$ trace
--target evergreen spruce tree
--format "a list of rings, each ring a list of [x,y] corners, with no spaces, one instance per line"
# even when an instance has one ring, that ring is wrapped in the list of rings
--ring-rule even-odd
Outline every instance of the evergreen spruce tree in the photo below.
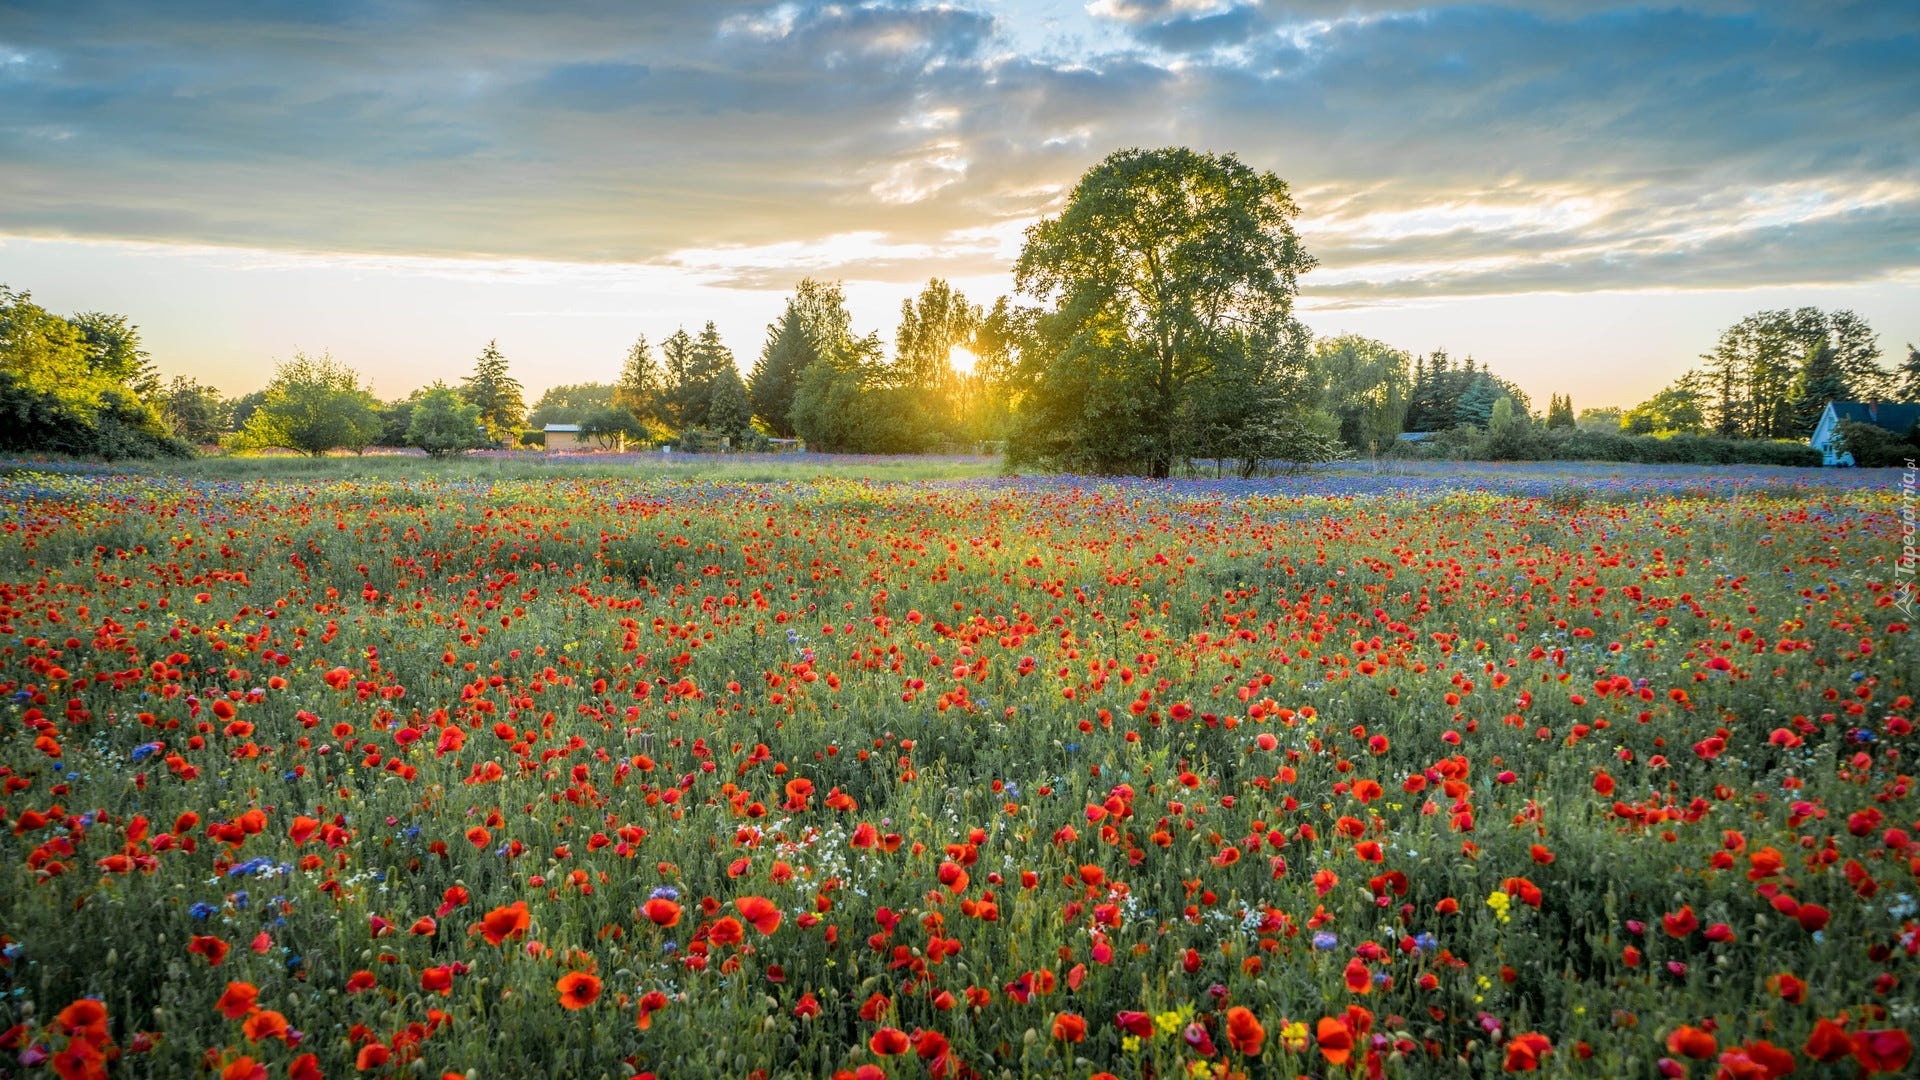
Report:
[[[511,444],[524,422],[527,410],[524,402],[522,385],[508,373],[508,362],[497,346],[497,342],[491,340],[477,360],[474,372],[463,381],[461,397],[479,409],[480,418],[490,440],[496,444]]]

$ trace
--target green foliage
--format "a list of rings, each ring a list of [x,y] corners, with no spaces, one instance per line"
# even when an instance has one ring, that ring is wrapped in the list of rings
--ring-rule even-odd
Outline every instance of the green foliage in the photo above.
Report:
[[[1552,395],[1546,419],[1546,427],[1555,430],[1575,428],[1577,424],[1570,396],[1556,395]]]
[[[664,365],[664,419],[679,431],[710,427],[715,382],[724,369],[737,369],[731,350],[724,345],[714,323],[709,321],[696,339],[680,329],[662,345]]]
[[[266,394],[263,389],[250,392],[227,400],[224,406],[228,419],[228,431],[240,431],[251,419],[255,411],[264,403]]]
[[[1511,398],[1523,412],[1529,409],[1529,399],[1517,386],[1476,366],[1470,355],[1460,367],[1454,367],[1445,349],[1436,349],[1431,355],[1417,361],[1405,422],[1405,430],[1419,432],[1439,432],[1458,427],[1485,429],[1490,420],[1495,403],[1502,397]]]
[[[623,448],[630,443],[637,444],[647,440],[648,434],[630,411],[615,404],[609,403],[586,411],[579,421],[581,436],[603,449]]]
[[[645,337],[640,335],[628,350],[618,380],[612,389],[611,403],[627,412],[631,418],[633,429],[643,432],[656,425],[664,426],[662,417],[664,388],[663,373]],[[541,427],[547,422],[569,422],[560,420],[538,421]]]
[[[1618,430],[1634,435],[1697,434],[1705,433],[1707,418],[1706,375],[1690,372],[1622,416]]]
[[[1847,310],[1826,313],[1812,307],[1756,312],[1723,332],[1713,350],[1703,356],[1702,380],[1708,424],[1716,434],[1760,438],[1807,438],[1828,400],[1874,400],[1890,396],[1896,389],[1894,374],[1881,367],[1877,337],[1863,318]]]
[[[903,300],[895,341],[894,384],[910,393],[910,399],[921,416],[921,424],[937,442],[954,442],[965,436],[966,420],[963,411],[966,394],[962,376],[950,364],[955,347],[971,349],[983,319],[982,309],[941,279],[932,278],[915,299]]]
[[[852,337],[851,322],[840,283],[803,279],[787,302],[780,319],[768,326],[768,339],[746,382],[753,417],[778,437],[791,437],[798,433],[791,414],[803,374],[822,356],[833,349],[843,349]]]
[[[73,323],[34,304],[29,293],[15,293],[0,285],[0,372],[11,376],[15,385],[25,392],[77,398],[76,388],[100,386],[95,376],[88,346]]]
[[[1412,386],[1409,354],[1384,343],[1349,333],[1315,343],[1310,367],[1316,406],[1337,417],[1339,440],[1351,449],[1367,451],[1386,446],[1404,429]]]
[[[230,415],[227,404],[216,389],[186,376],[175,376],[159,394],[158,403],[163,418],[177,437],[193,445],[212,445],[230,430]]]
[[[732,439],[741,439],[751,431],[752,415],[746,387],[734,366],[730,362],[717,371],[713,381],[707,421],[712,429]]]
[[[966,438],[975,443],[1000,443],[1009,437],[1013,424],[1017,361],[1026,345],[1032,342],[1037,309],[1015,306],[1006,296],[1000,296],[983,319],[970,347],[977,359],[972,373],[962,378],[959,391],[963,401],[962,412],[966,418]]]
[[[1831,345],[1823,340],[1814,345],[1795,379],[1792,395],[1791,430],[1807,436],[1812,434],[1829,402],[1849,400],[1851,392],[1845,372],[1841,368]]]
[[[1492,460],[1521,460],[1532,456],[1532,442],[1535,426],[1527,413],[1516,408],[1511,397],[1501,396],[1491,409],[1485,436],[1475,456]]]
[[[1920,349],[1909,343],[1907,357],[1896,372],[1894,392],[1898,401],[1910,403],[1920,402]]]
[[[1839,425],[1838,449],[1852,456],[1855,465],[1862,467],[1901,467],[1920,458],[1920,425],[1903,436],[1874,425],[1842,420]]]
[[[413,445],[408,438],[415,407],[425,390],[416,390],[407,397],[382,404],[378,411],[381,428],[380,434],[375,439],[373,445],[385,448],[403,448]]]
[[[796,431],[810,449],[828,452],[877,453],[905,453],[923,450],[929,438],[909,390],[893,383],[891,370],[882,362],[882,346],[876,333],[863,338],[849,339],[820,358],[803,373],[791,412]]]
[[[466,401],[476,406],[491,443],[503,444],[514,438],[525,423],[526,415],[522,385],[509,374],[508,362],[498,349],[495,341],[490,341],[477,360],[474,372],[463,381],[461,393]]]
[[[161,382],[148,353],[142,348],[137,327],[122,315],[99,312],[85,312],[74,315],[71,320],[87,350],[89,366],[93,373],[113,384],[126,387],[144,399],[158,396]]]
[[[1580,410],[1576,418],[1576,428],[1586,431],[1617,432],[1622,428],[1625,413],[1620,407],[1608,407],[1588,408]]]
[[[527,426],[536,429],[544,429],[547,424],[582,424],[586,416],[595,411],[614,406],[622,391],[620,386],[598,383],[555,385],[546,390],[534,405],[527,419]]]
[[[0,286],[0,450],[108,458],[190,456],[193,448],[175,435],[158,410],[143,398],[140,389],[150,375],[133,328],[121,317],[92,314],[71,322],[33,303],[29,294]]]
[[[485,446],[490,441],[481,421],[479,406],[467,401],[462,394],[437,381],[421,393],[413,405],[407,432],[408,443],[425,451],[432,457],[445,457]]]
[[[1752,465],[1819,467],[1823,458],[1803,441],[1730,438],[1692,433],[1659,436],[1587,429],[1547,429],[1542,425],[1520,422],[1521,414],[1515,409],[1503,436],[1468,428],[1449,430],[1430,442],[1397,445],[1395,451],[1400,456],[1441,459],[1598,461],[1653,464]]]
[[[292,358],[278,365],[259,406],[232,440],[234,449],[284,448],[317,457],[337,448],[361,452],[381,435],[382,425],[377,399],[360,385],[359,374],[325,354],[315,359],[297,351]]]
[[[1014,272],[1019,290],[1050,305],[1037,324],[1031,348],[1022,349],[1016,379],[1019,413],[1009,441],[1009,461],[1167,476],[1180,448],[1179,418],[1193,411],[1192,398],[1219,358],[1237,353],[1261,358],[1245,370],[1263,371],[1295,358],[1284,350],[1295,334],[1291,314],[1298,276],[1313,266],[1292,228],[1297,211],[1281,178],[1251,169],[1232,156],[1173,149],[1113,153],[1080,179],[1061,214],[1030,227]]]

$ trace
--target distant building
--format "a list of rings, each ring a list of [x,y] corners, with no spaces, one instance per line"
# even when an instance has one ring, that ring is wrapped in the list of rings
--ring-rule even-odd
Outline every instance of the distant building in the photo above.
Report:
[[[1920,420],[1920,404],[1905,404],[1878,402],[1847,402],[1833,401],[1826,405],[1809,440],[1810,447],[1821,452],[1826,466],[1853,466],[1853,456],[1839,446],[1841,422],[1851,422],[1878,427],[1904,438]]]
[[[582,438],[580,424],[554,424],[550,423],[544,426],[545,449],[549,451],[572,451],[586,449],[586,443]]]

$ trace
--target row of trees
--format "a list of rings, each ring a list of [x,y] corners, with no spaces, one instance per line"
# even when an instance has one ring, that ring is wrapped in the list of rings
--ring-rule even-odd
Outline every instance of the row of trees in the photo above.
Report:
[[[63,318],[34,303],[30,294],[0,285],[0,450],[15,452],[54,452],[112,458],[127,457],[186,456],[192,448],[174,435],[154,402],[159,381],[136,327],[121,315],[90,311]]]
[[[1727,330],[1700,366],[1631,411],[1575,410],[1556,393],[1542,419],[1516,385],[1439,348],[1422,357],[1352,334],[1316,341],[1292,313],[1300,276],[1315,266],[1292,227],[1298,212],[1284,181],[1234,158],[1177,148],[1112,154],[1080,179],[1059,215],[1031,226],[1013,271],[1017,292],[984,308],[937,278],[902,306],[890,358],[877,332],[857,333],[839,284],[805,279],[787,300],[746,378],[714,326],[632,344],[613,382],[553,386],[529,411],[505,358],[491,342],[458,388],[437,384],[383,405],[345,365],[296,354],[261,392],[231,401],[187,378],[160,385],[126,320],[96,313],[62,319],[0,289],[0,405],[21,419],[9,429],[36,448],[91,452],[176,452],[183,441],[305,450],[413,444],[438,455],[519,440],[525,424],[574,423],[603,443],[799,437],[818,450],[901,453],[985,442],[1003,443],[1012,465],[1165,476],[1198,460],[1249,472],[1266,460],[1309,461],[1390,447],[1401,433],[1471,433],[1490,454],[1523,444],[1532,430],[1701,434],[1761,440],[1804,438],[1828,399],[1920,396],[1920,352],[1896,372],[1883,368],[1874,332],[1852,311],[1761,311]]]
[[[1828,401],[1920,400],[1920,350],[1909,345],[1906,360],[1895,369],[1885,368],[1877,337],[1863,318],[1847,309],[1828,313],[1812,307],[1753,313],[1722,333],[1713,350],[1700,356],[1703,362],[1622,416],[1621,429],[1637,434],[1707,433],[1731,438],[1803,439],[1810,435]]]

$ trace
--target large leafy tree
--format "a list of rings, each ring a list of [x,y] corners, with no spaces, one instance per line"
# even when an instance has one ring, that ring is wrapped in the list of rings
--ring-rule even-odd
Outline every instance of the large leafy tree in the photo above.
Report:
[[[406,438],[408,443],[425,451],[432,457],[447,457],[486,445],[487,435],[480,420],[480,407],[468,401],[458,392],[440,382],[434,382],[413,401]]]
[[[1706,432],[1715,406],[1714,395],[1718,389],[1710,372],[1689,371],[1674,382],[1624,414],[1619,421],[1619,429],[1629,434],[1700,434]]]
[[[1895,375],[1881,366],[1877,336],[1862,317],[1847,309],[1828,313],[1812,307],[1755,312],[1722,332],[1712,351],[1703,355],[1703,374],[1708,385],[1707,410],[1712,431],[1725,436],[1776,439],[1806,438],[1828,400],[1874,400],[1895,393]]]
[[[810,366],[802,376],[791,411],[796,429],[810,449],[832,452],[891,453],[913,452],[924,448],[922,431],[915,423],[909,391],[897,385],[892,368],[883,361],[883,349],[877,333],[858,338],[847,337]]]
[[[1339,421],[1339,437],[1347,447],[1364,451],[1390,443],[1404,429],[1413,385],[1410,373],[1411,359],[1405,351],[1358,335],[1348,334],[1315,342],[1310,371],[1318,407],[1334,415]]]
[[[177,436],[192,444],[205,445],[216,443],[228,429],[229,418],[226,406],[217,389],[186,376],[175,376],[159,394],[159,405],[163,416]]]
[[[964,435],[967,380],[953,368],[952,357],[956,347],[971,349],[984,317],[982,309],[941,279],[933,277],[915,298],[903,300],[895,341],[895,382],[908,393],[922,424],[934,438],[953,440]]]
[[[144,399],[158,398],[162,388],[158,374],[140,339],[139,328],[122,315],[95,311],[75,314],[71,319],[87,351],[90,369],[97,375],[131,390]]]
[[[768,326],[768,339],[746,382],[753,416],[776,436],[790,437],[797,433],[791,413],[802,375],[829,350],[844,349],[852,339],[851,320],[840,283],[803,279],[788,299],[780,318]]]
[[[718,369],[714,378],[709,406],[708,423],[713,430],[738,442],[751,431],[752,414],[746,387],[735,367],[730,363]]]
[[[1907,357],[1895,374],[1896,383],[1892,393],[1902,402],[1920,402],[1920,348],[1909,343]]]
[[[297,351],[292,358],[279,364],[259,404],[233,439],[237,449],[284,448],[318,457],[334,449],[363,450],[381,436],[382,426],[378,400],[361,385],[359,373],[324,354],[316,358]]]
[[[662,422],[664,382],[662,370],[643,334],[629,348],[618,379],[613,388],[611,404],[628,412],[634,430],[643,431]]]
[[[663,378],[662,383],[662,416],[672,428],[682,430],[697,427],[704,421],[705,410],[710,401],[711,387],[700,383],[695,357],[694,338],[680,327],[661,344]]]
[[[528,426],[539,430],[549,424],[580,424],[591,413],[614,406],[620,391],[617,386],[600,383],[557,384],[547,389],[535,403],[528,417]]]
[[[681,432],[711,427],[715,383],[724,370],[732,369],[737,380],[738,372],[731,350],[724,344],[714,323],[709,320],[697,338],[688,336],[684,329],[676,331],[662,346],[665,374],[664,395],[668,417]]]
[[[1196,388],[1225,354],[1256,358],[1241,369],[1266,374],[1304,359],[1285,352],[1304,338],[1293,329],[1292,306],[1300,275],[1314,265],[1292,228],[1297,209],[1280,177],[1248,167],[1235,157],[1175,149],[1117,151],[1081,177],[1061,214],[1030,227],[1014,273],[1019,290],[1049,305],[1037,333],[1044,347],[1023,351],[1021,374],[1023,405],[1009,448],[1011,460],[1049,462],[1080,468],[1168,475],[1178,452],[1178,426]]]
[[[1791,423],[1793,431],[1810,436],[1829,402],[1850,399],[1851,393],[1847,375],[1833,346],[1825,339],[1814,343],[1796,376],[1791,395],[1792,406]]]
[[[497,342],[491,340],[477,359],[474,372],[463,380],[461,395],[469,403],[478,408],[481,421],[493,443],[510,443],[516,436],[525,420],[527,410],[524,403],[522,385],[510,375],[508,362],[497,346]]]
[[[174,436],[161,414],[149,401],[148,369],[131,328],[119,316],[82,316],[70,321],[37,305],[28,294],[0,286],[0,449],[109,457],[190,455],[192,448]],[[119,327],[124,331],[122,356],[133,361],[123,368],[103,361],[103,347],[82,324]]]

